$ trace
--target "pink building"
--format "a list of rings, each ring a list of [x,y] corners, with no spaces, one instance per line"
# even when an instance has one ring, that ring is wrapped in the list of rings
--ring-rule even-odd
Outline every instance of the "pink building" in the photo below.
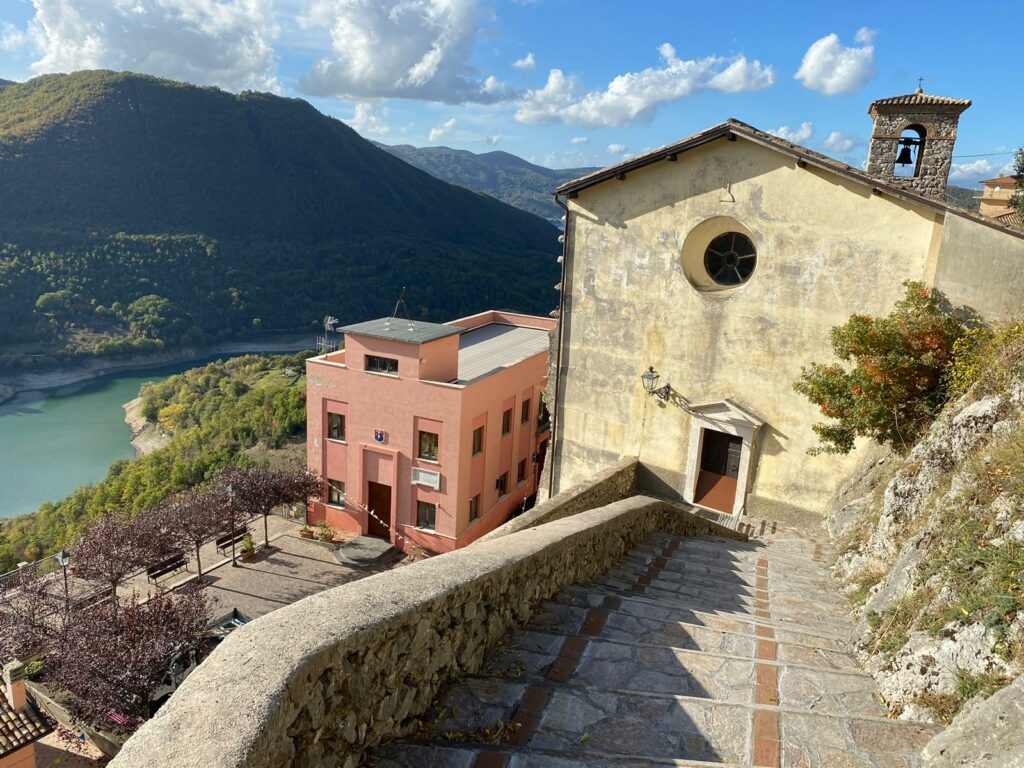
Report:
[[[387,538],[403,551],[414,545],[442,553],[467,544],[504,522],[535,493],[550,433],[540,400],[546,379],[551,319],[494,311],[442,324],[390,318],[346,326],[345,349],[307,360],[307,466],[325,479],[325,502],[312,504],[308,516],[311,525],[324,520],[335,529]]]

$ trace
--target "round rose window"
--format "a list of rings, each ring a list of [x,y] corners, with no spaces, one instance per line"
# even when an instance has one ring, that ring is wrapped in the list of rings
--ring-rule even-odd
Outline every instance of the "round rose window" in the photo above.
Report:
[[[753,272],[757,261],[756,250],[751,240],[744,234],[737,232],[728,232],[714,238],[706,248],[704,256],[704,267],[710,277],[715,283],[725,286],[737,286],[747,281]]]

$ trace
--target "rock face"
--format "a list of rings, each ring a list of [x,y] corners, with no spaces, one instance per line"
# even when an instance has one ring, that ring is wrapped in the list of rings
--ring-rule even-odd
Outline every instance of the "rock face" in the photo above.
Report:
[[[965,709],[953,722],[947,730],[933,739],[922,752],[923,768],[965,768],[971,766],[990,768],[1018,768],[1024,764],[1024,695],[1024,676],[1020,676],[1012,684],[978,705]]]
[[[841,552],[833,569],[860,608],[860,658],[873,673],[892,713],[906,719],[947,720],[974,696],[987,695],[1020,674],[1024,632],[1024,613],[1018,616],[1011,581],[1000,581],[1000,564],[1024,557],[1024,499],[1003,478],[1014,471],[1013,457],[1024,459],[1024,386],[1019,380],[1005,392],[980,398],[969,394],[946,407],[924,438],[903,457],[876,448],[830,502],[827,528]]]

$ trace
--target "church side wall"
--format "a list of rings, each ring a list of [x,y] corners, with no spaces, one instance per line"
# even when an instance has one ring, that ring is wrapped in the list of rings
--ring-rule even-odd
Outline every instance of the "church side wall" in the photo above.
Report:
[[[683,408],[644,394],[639,376],[651,364],[674,390],[693,403],[729,399],[766,422],[754,443],[751,482],[752,494],[819,512],[837,483],[854,466],[856,457],[808,456],[806,450],[817,443],[810,426],[822,416],[791,388],[804,364],[832,359],[828,332],[854,313],[885,313],[903,293],[902,281],[925,278],[936,217],[931,212],[873,195],[869,189],[810,168],[800,169],[791,159],[742,139],[734,142],[723,140],[628,174],[626,181],[612,180],[583,191],[572,202],[572,237],[566,300],[556,492],[580,482],[626,455],[640,458],[642,487],[672,496],[684,488],[691,420]],[[749,230],[758,249],[758,267],[748,283],[727,293],[701,293],[685,277],[681,256],[687,236],[701,221],[727,215]]]
[[[1024,238],[1019,237],[954,214],[947,214],[943,230],[934,285],[945,294],[953,304],[969,307],[988,320],[1020,319],[1024,313]]]

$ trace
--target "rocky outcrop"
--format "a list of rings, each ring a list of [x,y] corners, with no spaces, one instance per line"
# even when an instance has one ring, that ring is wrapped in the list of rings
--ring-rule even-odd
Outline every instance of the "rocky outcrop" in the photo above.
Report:
[[[1024,695],[1024,675],[1011,685],[996,693],[987,700],[965,707],[947,730],[937,736],[927,745],[922,754],[923,768],[966,768],[976,766],[988,768],[1018,768],[1024,764]]]
[[[1006,577],[1014,571],[1003,565],[1024,558],[1024,502],[1013,484],[1002,479],[1024,468],[1015,464],[1017,455],[1024,462],[1024,382],[1018,381],[1005,392],[979,398],[969,394],[945,408],[923,439],[903,457],[875,448],[830,503],[827,527],[841,553],[833,568],[859,607],[860,658],[873,673],[892,713],[907,719],[949,720],[970,699],[987,695],[1021,673],[1024,642],[1024,613],[1016,613],[1021,600]]]

